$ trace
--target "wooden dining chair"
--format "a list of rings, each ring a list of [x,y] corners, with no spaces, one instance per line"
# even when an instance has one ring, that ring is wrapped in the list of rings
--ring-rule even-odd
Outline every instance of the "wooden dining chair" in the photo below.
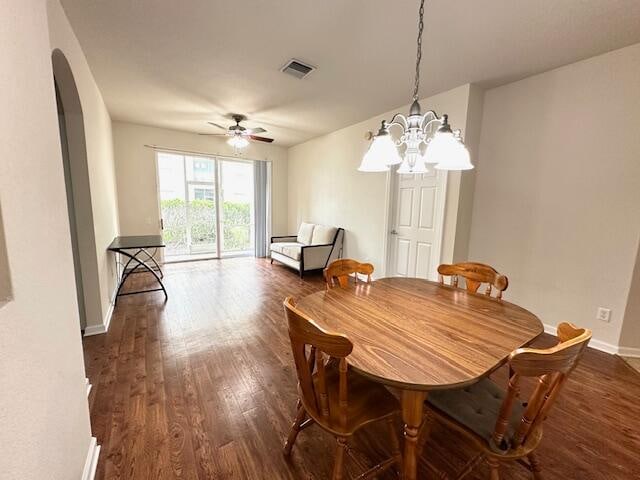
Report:
[[[370,423],[385,420],[390,433],[392,456],[360,475],[357,479],[370,479],[396,464],[399,468],[401,457],[395,422],[400,407],[396,398],[381,385],[371,381],[347,368],[347,358],[354,346],[346,336],[325,331],[306,315],[297,309],[292,298],[288,297],[283,302],[298,380],[298,396],[297,413],[284,447],[284,455],[289,456],[299,431],[314,423],[337,438],[337,447],[332,479],[339,480],[343,478],[345,455],[352,450],[348,443],[350,437],[361,428]]]
[[[542,479],[541,467],[535,452],[542,437],[543,424],[569,375],[578,363],[591,337],[591,331],[563,322],[558,328],[559,343],[555,347],[544,349],[520,348],[511,353],[509,361],[513,374],[505,391],[487,378],[471,386],[459,389],[431,392],[426,402],[433,419],[441,420],[470,439],[479,449],[479,454],[469,462],[456,478],[460,480],[469,473],[484,459],[490,467],[490,480],[500,480],[499,465],[506,461],[518,461],[531,470],[536,480]],[[536,386],[528,400],[522,403],[518,397],[521,381],[526,378],[537,378]]]
[[[349,275],[354,275],[356,284],[358,281],[358,274],[367,275],[367,283],[371,283],[371,275],[374,270],[374,266],[369,263],[361,263],[355,260],[349,259],[337,259],[324,269],[324,278],[328,289],[336,286],[336,282],[340,287],[344,288],[349,284]]]
[[[451,276],[451,286],[458,287],[459,277],[463,277],[465,281],[466,289],[471,292],[476,293],[482,284],[486,283],[487,287],[484,293],[491,297],[493,287],[497,292],[497,298],[502,299],[502,292],[506,290],[508,286],[508,280],[506,276],[500,274],[492,267],[485,264],[473,262],[464,262],[450,265],[448,264],[442,264],[438,267],[439,279],[440,283],[444,285],[444,276]]]

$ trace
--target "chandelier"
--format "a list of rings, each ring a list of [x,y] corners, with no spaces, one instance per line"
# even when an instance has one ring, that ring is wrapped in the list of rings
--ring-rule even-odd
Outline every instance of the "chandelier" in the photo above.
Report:
[[[463,142],[460,130],[452,130],[448,122],[448,115],[439,116],[432,110],[422,114],[418,98],[420,75],[420,65],[422,57],[422,37],[424,26],[424,0],[420,1],[417,45],[417,52],[413,98],[408,117],[398,113],[393,116],[390,122],[383,120],[379,131],[375,134],[358,170],[365,172],[377,172],[388,171],[390,166],[401,164],[396,173],[404,174],[423,173],[428,171],[427,164],[432,164],[437,170],[468,170],[473,168],[468,151]],[[391,127],[398,127],[400,135],[396,141],[392,138],[390,132]]]

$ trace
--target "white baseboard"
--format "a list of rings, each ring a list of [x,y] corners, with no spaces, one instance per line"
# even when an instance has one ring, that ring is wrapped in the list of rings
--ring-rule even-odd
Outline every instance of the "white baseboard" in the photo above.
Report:
[[[97,443],[97,439],[94,437],[92,437],[90,443],[82,475],[81,480],[94,480],[96,472],[98,460],[99,455],[101,447]]]
[[[621,356],[627,357],[640,358],[640,348],[628,347],[622,347],[622,346],[618,348],[618,354]]]
[[[108,331],[109,327],[115,307],[114,303],[115,295],[113,295],[108,310],[105,316],[104,323],[100,325],[93,325],[85,327],[84,334],[85,337],[100,334],[106,333]]]
[[[618,345],[614,345],[592,338],[588,346],[600,351],[611,354],[620,354]]]
[[[101,324],[102,325],[97,325],[87,326],[84,331],[84,335],[85,337],[106,333],[107,329],[106,330],[105,325]]]
[[[618,345],[614,345],[592,338],[587,346],[606,353],[613,354],[624,355],[626,354],[621,353],[621,349],[625,347],[619,347]],[[556,327],[550,325],[544,324],[544,331],[549,334],[556,335]],[[640,356],[640,349],[637,355]]]

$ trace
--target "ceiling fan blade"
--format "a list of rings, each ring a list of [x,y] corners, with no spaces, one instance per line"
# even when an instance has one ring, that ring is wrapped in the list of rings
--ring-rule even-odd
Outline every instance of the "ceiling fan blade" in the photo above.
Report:
[[[265,128],[257,127],[256,128],[252,128],[245,130],[245,133],[252,135],[266,132]]]
[[[258,141],[270,143],[274,141],[274,139],[263,137],[253,135],[249,135],[249,138],[253,140]]]
[[[212,122],[206,122],[209,124],[218,128],[225,130],[227,130],[227,127],[224,127],[216,123]]]
[[[198,133],[198,135],[205,136],[229,136],[225,133]]]

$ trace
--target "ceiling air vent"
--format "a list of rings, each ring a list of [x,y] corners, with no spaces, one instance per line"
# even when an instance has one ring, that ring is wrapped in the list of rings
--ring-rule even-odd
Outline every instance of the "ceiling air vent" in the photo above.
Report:
[[[282,67],[281,71],[288,74],[300,79],[304,78],[309,74],[317,68],[311,66],[300,61],[299,60],[291,59]]]

